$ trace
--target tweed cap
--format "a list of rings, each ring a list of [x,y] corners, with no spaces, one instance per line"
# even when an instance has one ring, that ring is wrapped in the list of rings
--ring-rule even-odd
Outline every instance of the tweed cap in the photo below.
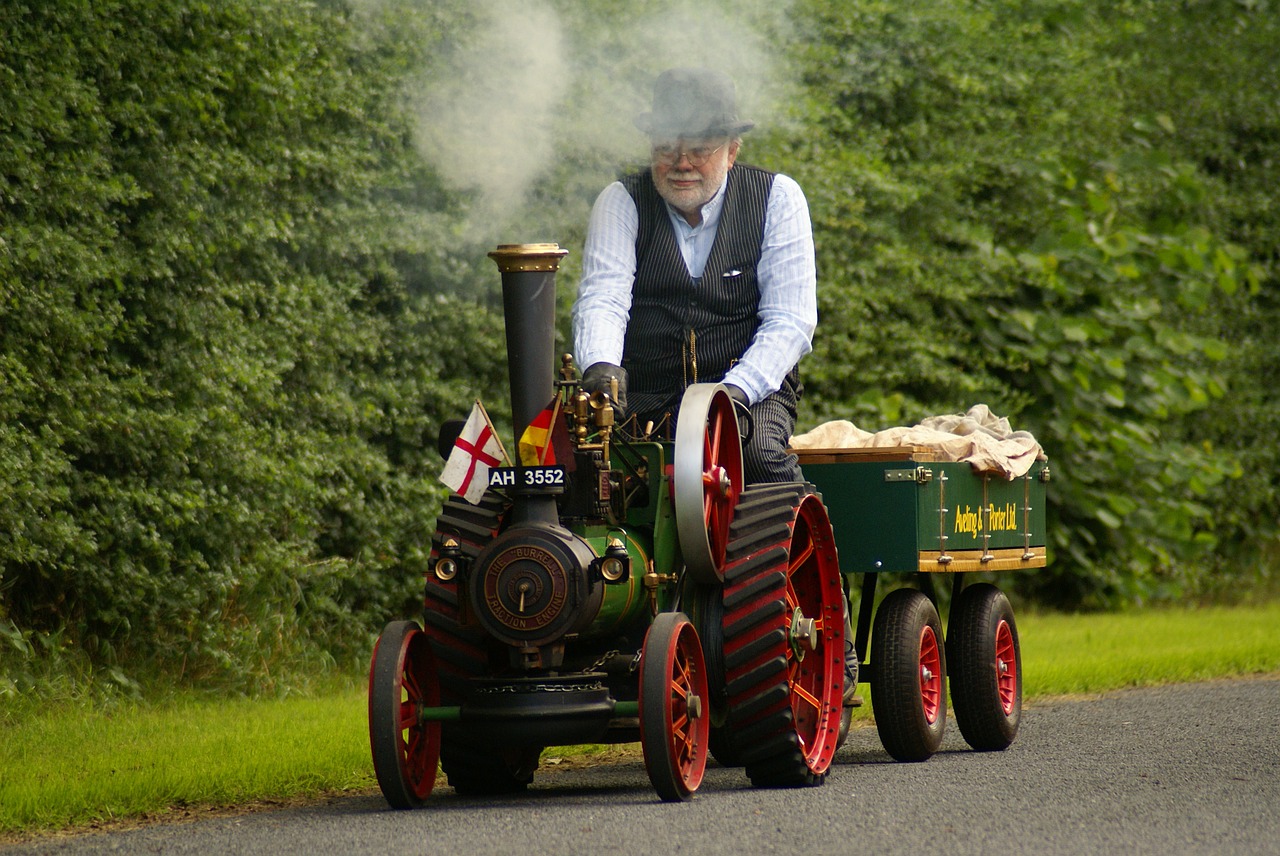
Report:
[[[662,73],[655,81],[652,110],[635,117],[635,126],[650,136],[667,138],[686,137],[736,136],[754,127],[754,122],[740,120],[738,116],[734,83],[726,74],[704,68],[675,68]]]

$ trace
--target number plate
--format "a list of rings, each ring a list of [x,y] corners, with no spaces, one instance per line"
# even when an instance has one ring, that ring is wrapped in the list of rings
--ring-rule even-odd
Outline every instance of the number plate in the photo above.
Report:
[[[566,470],[560,466],[515,467],[493,468],[489,476],[489,487],[525,487],[529,488],[548,487],[563,487],[566,483]]]

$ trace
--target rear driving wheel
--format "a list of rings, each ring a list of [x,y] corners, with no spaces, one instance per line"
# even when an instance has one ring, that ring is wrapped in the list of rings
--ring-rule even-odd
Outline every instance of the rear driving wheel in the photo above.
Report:
[[[843,689],[844,629],[843,593],[829,519],[820,498],[806,485],[759,485],[744,491],[735,520],[724,589],[724,660],[729,711],[727,734],[754,785],[775,787],[821,784],[838,745]]]
[[[643,756],[651,783],[663,801],[688,800],[701,783],[707,762],[710,717],[706,670],[702,649],[693,625],[683,613],[661,613],[655,618],[646,635],[639,673],[640,692],[639,709]]]
[[[825,772],[839,743],[839,729],[843,698],[844,632],[843,594],[830,524],[824,506],[817,496],[806,496],[798,509],[789,552],[786,593],[787,608],[791,618],[789,633],[788,676],[795,727],[809,770]]]
[[[411,621],[394,621],[387,625],[375,647],[370,672],[368,702],[370,742],[376,777],[383,794],[393,808],[404,809],[420,806],[431,793],[436,779],[441,743],[441,723],[423,719],[423,709],[439,705],[439,683],[435,665],[427,638],[417,624]]]
[[[909,589],[900,589],[889,594],[877,610],[871,645],[874,677],[871,688],[876,725],[882,743],[891,756],[900,761],[924,761],[940,748],[946,721],[945,685],[946,662],[940,621],[935,607],[923,593]]]
[[[951,695],[956,720],[962,735],[971,747],[979,751],[996,751],[1006,749],[1015,738],[1019,727],[1022,695],[1022,676],[1018,635],[1012,609],[1006,596],[993,585],[982,583],[964,588],[952,608],[948,644],[952,662]]]

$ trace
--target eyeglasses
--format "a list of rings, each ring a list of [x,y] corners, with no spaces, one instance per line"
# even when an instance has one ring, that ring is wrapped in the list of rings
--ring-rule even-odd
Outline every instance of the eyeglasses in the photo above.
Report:
[[[725,146],[725,141],[715,146],[703,145],[686,148],[678,145],[666,144],[653,145],[652,150],[652,156],[655,161],[667,166],[675,165],[683,157],[687,158],[690,164],[695,168],[703,166],[721,149]]]

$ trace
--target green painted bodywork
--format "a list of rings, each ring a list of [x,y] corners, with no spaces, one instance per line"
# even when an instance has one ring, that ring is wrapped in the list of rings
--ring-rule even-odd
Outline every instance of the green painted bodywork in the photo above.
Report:
[[[922,552],[990,551],[1042,547],[1046,544],[1045,518],[1046,462],[1037,462],[1026,476],[1009,481],[997,476],[976,474],[968,463],[899,461],[849,461],[803,464],[804,476],[818,488],[831,515],[842,573],[916,572]]]
[[[591,637],[608,636],[622,631],[650,614],[649,598],[643,583],[645,573],[651,569],[659,574],[674,574],[681,563],[666,463],[672,454],[672,444],[660,442],[630,444],[627,448],[614,448],[615,467],[624,462],[627,471],[644,473],[643,491],[634,491],[624,520],[615,525],[576,526],[571,528],[586,541],[597,556],[603,553],[611,536],[624,539],[631,562],[631,576],[629,583],[606,585],[604,601],[595,619],[584,635]],[[657,604],[660,611],[671,608],[675,586],[666,584],[657,587]]]

